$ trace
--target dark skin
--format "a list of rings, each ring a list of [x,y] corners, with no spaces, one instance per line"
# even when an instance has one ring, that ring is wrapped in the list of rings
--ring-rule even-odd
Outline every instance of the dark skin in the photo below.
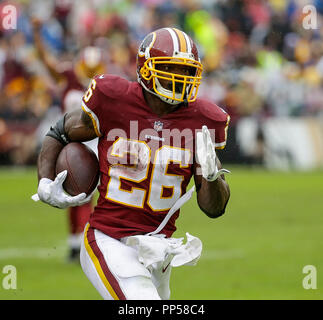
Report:
[[[230,189],[223,175],[213,182],[209,182],[200,175],[196,174],[199,165],[194,163],[194,177],[197,193],[197,201],[200,208],[209,218],[216,218],[224,214],[225,208],[230,196]],[[65,132],[71,141],[88,141],[97,137],[91,119],[86,113],[81,110],[77,110],[67,114],[65,120]],[[63,147],[63,145],[55,139],[47,136],[44,140],[38,160],[38,180],[44,177],[55,180],[55,164],[59,154]],[[143,91],[144,96],[148,105],[154,113],[160,117],[176,110],[180,106],[167,104],[154,95],[144,90]],[[183,74],[183,67],[175,67],[171,72]],[[217,160],[218,169],[222,168],[220,161]]]

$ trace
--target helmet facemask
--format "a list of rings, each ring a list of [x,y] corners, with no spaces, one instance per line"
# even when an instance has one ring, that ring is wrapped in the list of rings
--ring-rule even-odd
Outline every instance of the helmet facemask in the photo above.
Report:
[[[201,82],[202,66],[200,62],[190,58],[182,57],[153,57],[146,60],[143,67],[140,70],[140,74],[143,79],[147,81],[152,81],[152,90],[149,91],[159,97],[164,102],[174,105],[184,102],[192,102],[196,100],[198,89]],[[189,75],[168,72],[160,70],[163,66],[168,66],[174,64],[180,67],[185,67],[189,71]]]

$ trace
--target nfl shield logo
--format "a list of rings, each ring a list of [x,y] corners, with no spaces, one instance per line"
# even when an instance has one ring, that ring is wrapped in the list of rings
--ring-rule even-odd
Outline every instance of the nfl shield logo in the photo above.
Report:
[[[156,130],[158,132],[162,130],[163,128],[163,123],[160,121],[155,121],[154,124],[154,130]]]

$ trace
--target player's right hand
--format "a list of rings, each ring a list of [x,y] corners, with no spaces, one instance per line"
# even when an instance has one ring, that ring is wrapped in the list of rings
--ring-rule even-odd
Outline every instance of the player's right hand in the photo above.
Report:
[[[85,192],[75,196],[71,196],[66,193],[63,188],[63,184],[66,178],[67,174],[67,170],[64,170],[57,175],[54,181],[50,179],[46,178],[42,178],[39,182],[37,193],[31,197],[35,201],[40,200],[52,206],[62,209],[69,207],[78,206],[86,203],[90,201],[92,195],[87,196]]]

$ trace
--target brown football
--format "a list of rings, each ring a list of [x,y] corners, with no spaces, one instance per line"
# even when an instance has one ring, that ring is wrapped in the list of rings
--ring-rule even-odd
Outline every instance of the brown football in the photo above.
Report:
[[[61,151],[56,162],[56,175],[66,169],[68,173],[63,185],[65,191],[69,194],[73,196],[84,192],[88,195],[92,193],[96,187],[100,176],[99,163],[96,154],[84,144],[77,142],[68,143]]]

